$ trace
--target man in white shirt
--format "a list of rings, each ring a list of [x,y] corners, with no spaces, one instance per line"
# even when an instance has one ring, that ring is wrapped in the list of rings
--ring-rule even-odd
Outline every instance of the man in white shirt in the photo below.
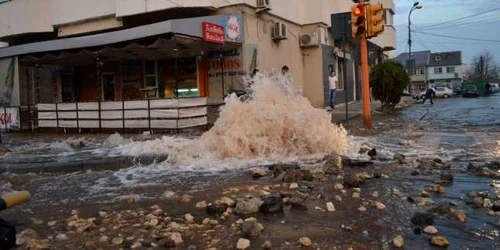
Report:
[[[335,105],[335,96],[337,88],[338,79],[334,71],[331,71],[329,77],[329,87],[330,93],[329,104],[332,109],[334,109]]]

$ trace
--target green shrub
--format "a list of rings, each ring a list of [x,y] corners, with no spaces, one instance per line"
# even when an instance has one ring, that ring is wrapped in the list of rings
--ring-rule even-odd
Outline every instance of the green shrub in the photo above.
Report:
[[[402,65],[396,62],[390,61],[378,64],[373,67],[370,73],[370,86],[372,89],[372,94],[375,99],[381,101],[382,105],[382,110],[387,109],[393,109],[400,102],[404,89],[408,86],[409,82],[409,77]]]

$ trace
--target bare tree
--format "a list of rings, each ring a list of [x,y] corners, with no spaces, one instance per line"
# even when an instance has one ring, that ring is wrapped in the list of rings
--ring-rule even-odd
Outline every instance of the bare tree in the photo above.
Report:
[[[491,81],[499,77],[499,73],[498,71],[500,67],[496,65],[493,56],[490,51],[484,50],[475,56],[474,55],[471,65],[469,69],[469,78],[473,80]]]

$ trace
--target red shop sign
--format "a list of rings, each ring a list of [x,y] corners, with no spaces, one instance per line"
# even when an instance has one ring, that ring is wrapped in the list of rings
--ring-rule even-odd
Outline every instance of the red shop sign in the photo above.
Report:
[[[225,40],[225,34],[224,27],[216,24],[204,22],[202,24],[202,36],[204,41],[223,44]]]

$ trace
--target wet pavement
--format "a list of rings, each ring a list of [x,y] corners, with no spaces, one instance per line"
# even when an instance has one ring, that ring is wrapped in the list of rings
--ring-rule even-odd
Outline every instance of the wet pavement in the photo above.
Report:
[[[259,249],[264,240],[271,240],[274,249],[298,249],[297,239],[304,236],[310,237],[316,249],[382,249],[386,246],[392,248],[392,240],[397,234],[405,238],[405,249],[435,249],[429,245],[429,234],[415,234],[415,228],[423,228],[412,223],[411,219],[415,212],[426,212],[440,205],[446,208],[444,213],[435,213],[434,225],[450,243],[449,249],[500,249],[500,216],[491,214],[489,207],[477,208],[469,204],[471,191],[488,191],[487,197],[490,202],[500,201],[499,169],[492,168],[473,171],[467,169],[470,163],[475,167],[500,159],[500,95],[482,98],[462,98],[438,99],[435,104],[413,105],[396,114],[375,118],[373,131],[351,128],[352,140],[378,151],[373,164],[363,168],[346,166],[340,174],[327,175],[327,181],[321,179],[321,174],[315,176],[305,210],[296,210],[287,205],[282,213],[271,215],[258,213],[254,215],[265,227],[261,235],[251,239],[251,249]],[[249,177],[246,170],[253,163],[243,164],[234,169],[217,171],[187,170],[160,163],[134,166],[119,170],[91,170],[68,173],[34,173],[26,174],[4,173],[1,179],[9,180],[15,190],[26,189],[33,193],[33,200],[26,204],[0,213],[1,218],[17,223],[19,232],[27,228],[33,228],[56,249],[117,249],[121,247],[110,244],[86,245],[88,241],[97,241],[103,234],[112,238],[120,235],[145,239],[150,242],[156,242],[156,238],[150,238],[155,228],[147,227],[140,233],[130,224],[128,228],[112,229],[117,220],[105,222],[96,213],[104,208],[114,216],[126,210],[140,211],[158,203],[172,220],[182,224],[184,213],[193,213],[197,224],[208,216],[205,211],[193,208],[201,200],[212,202],[225,195],[237,199],[246,195],[261,196],[290,192],[290,183],[276,180],[269,176],[256,180]],[[62,135],[56,144],[47,139],[18,140],[12,134],[9,147],[14,151],[0,159],[0,164],[14,167],[39,162],[64,162],[85,161],[116,156],[112,148],[103,147],[104,136],[94,138],[87,136],[83,145]],[[182,232],[185,243],[176,248],[207,249],[211,240],[220,239],[216,249],[234,249],[241,235],[232,231],[231,226],[237,219],[251,217],[233,215],[223,220],[219,219],[221,227],[191,228]],[[335,190],[333,184],[343,182],[342,177],[350,173],[363,173],[373,177],[377,173],[387,174],[388,178],[372,178],[360,187],[361,199],[352,198],[353,189]],[[79,209],[81,218],[98,217],[98,226],[84,234],[68,230],[65,219],[71,216],[71,209]],[[314,169],[323,167],[322,156],[297,162],[301,167]],[[463,210],[467,216],[466,222],[457,221],[450,209]],[[325,204],[328,200],[335,204],[336,212],[323,212],[314,207],[326,209]],[[70,239],[61,242],[54,240],[55,234],[65,232]],[[394,159],[395,152],[405,155],[405,164],[398,164]],[[452,174],[452,183],[441,183],[440,174]],[[373,207],[375,200],[384,203],[386,208],[380,212]],[[440,194],[429,190],[438,184],[447,190]],[[50,228],[45,223],[57,219],[61,225]],[[422,190],[427,188],[429,195],[420,205]],[[182,194],[192,196],[189,203],[180,202]],[[177,198],[166,198],[165,191],[175,191]],[[206,238],[207,230],[215,230],[212,236]],[[359,212],[359,206],[365,206],[368,212]],[[445,163],[441,164],[432,163],[437,158]],[[342,201],[335,200],[335,195],[342,196]],[[136,219],[143,224],[142,217]],[[378,197],[372,195],[376,190]],[[99,230],[106,227],[106,232]]]

